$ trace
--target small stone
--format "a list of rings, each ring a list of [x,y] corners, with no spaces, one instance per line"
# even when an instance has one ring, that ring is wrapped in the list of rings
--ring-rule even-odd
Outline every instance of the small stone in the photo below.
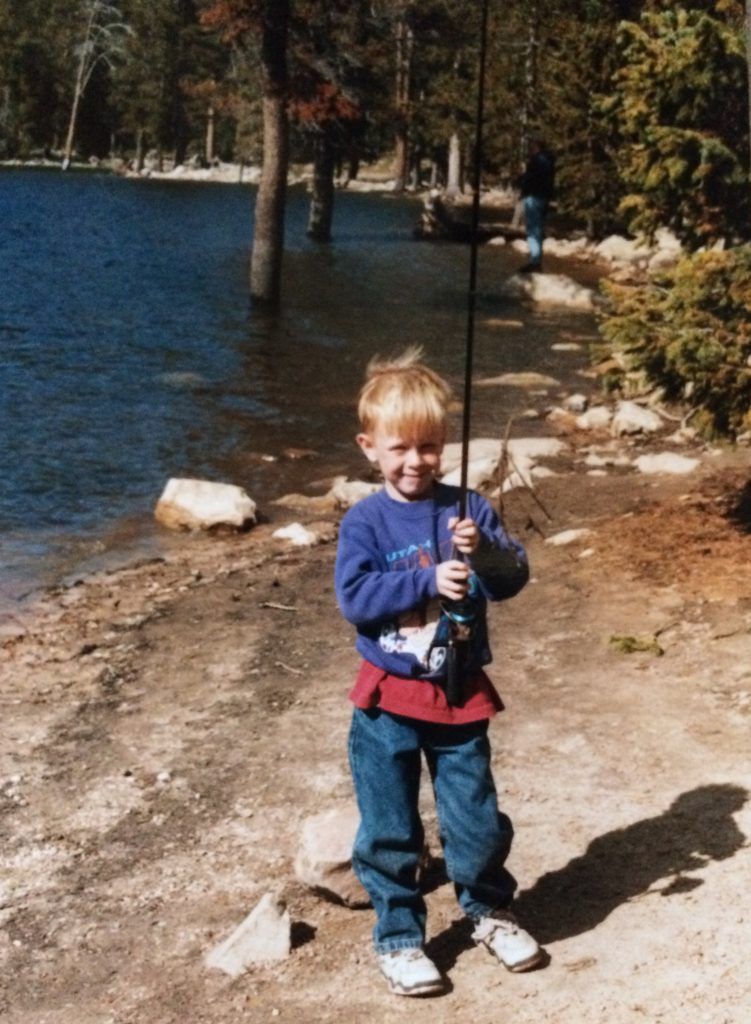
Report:
[[[560,532],[547,538],[545,543],[555,546],[565,546],[576,542],[582,539],[591,533],[591,529],[581,528],[579,529],[571,529]]]
[[[163,784],[169,783],[173,777],[169,771],[164,770],[159,772],[156,777],[157,782]]]
[[[588,409],[576,418],[576,425],[579,429],[586,430],[607,427],[611,422],[613,415],[612,411],[608,408],[604,406],[595,406]]]
[[[273,532],[272,536],[279,539],[288,540],[292,545],[303,547],[311,547],[315,545],[318,539],[316,534],[298,522],[294,522],[285,527],[281,527]]]
[[[589,400],[585,395],[578,393],[568,396],[564,399],[563,404],[564,408],[573,413],[583,413],[587,408],[589,404]]]
[[[226,940],[208,954],[206,961],[207,967],[219,969],[234,978],[239,976],[250,964],[276,962],[287,959],[291,950],[291,921],[284,902],[276,895],[267,892],[253,910]]]

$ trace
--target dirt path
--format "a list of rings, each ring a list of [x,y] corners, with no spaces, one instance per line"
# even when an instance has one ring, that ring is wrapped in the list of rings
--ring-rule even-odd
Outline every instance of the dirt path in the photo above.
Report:
[[[572,451],[540,489],[554,522],[515,491],[508,522],[529,546],[535,578],[519,598],[493,611],[494,673],[508,708],[492,725],[497,781],[517,834],[510,866],[520,881],[519,911],[552,955],[549,968],[529,975],[510,976],[470,943],[448,885],[439,878],[429,895],[431,951],[452,980],[452,992],[437,1001],[409,1001],[389,996],[370,959],[370,911],[351,911],[320,901],[295,882],[290,868],[303,818],[351,796],[346,759],[347,692],[356,662],[349,631],[338,618],[332,591],[333,544],[290,555],[261,527],[242,540],[195,540],[169,560],[95,578],[50,596],[2,647],[0,751],[0,1010],[8,1024],[186,1024],[273,1020],[346,1024],[404,1020],[573,1024],[657,1021],[739,1024],[751,1015],[751,916],[747,896],[751,876],[748,736],[751,717],[751,534],[737,498],[746,478],[720,460],[705,459],[701,472],[679,482],[626,475],[586,476]],[[281,968],[255,969],[234,982],[203,967],[203,956],[240,921],[264,892],[282,888],[294,919],[294,954]],[[593,530],[581,543],[563,548],[544,544],[529,519],[549,534],[575,525]],[[613,636],[636,638],[646,650],[625,654]]]

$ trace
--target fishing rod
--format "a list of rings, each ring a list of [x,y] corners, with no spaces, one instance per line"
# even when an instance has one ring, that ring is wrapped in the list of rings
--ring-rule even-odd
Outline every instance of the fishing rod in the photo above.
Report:
[[[483,0],[482,5],[473,170],[469,277],[463,401],[459,519],[464,520],[467,510],[469,448],[471,421],[471,409],[475,322],[481,175],[482,167],[485,76],[489,0]],[[464,699],[463,671],[467,645],[477,614],[476,602],[469,595],[463,599],[443,602],[439,630],[446,648],[446,696],[449,706],[460,706]]]
[[[483,0],[481,20],[474,153],[472,184],[473,193],[471,213],[468,299],[463,401],[459,519],[464,519],[466,514],[468,483],[469,442],[470,438],[473,361],[474,353],[477,271],[478,264],[480,197],[483,148],[483,132],[489,0]]]

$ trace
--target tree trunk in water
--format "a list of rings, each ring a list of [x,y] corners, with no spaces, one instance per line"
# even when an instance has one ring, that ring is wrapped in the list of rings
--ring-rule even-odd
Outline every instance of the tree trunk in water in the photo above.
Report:
[[[143,128],[139,128],[136,133],[135,169],[137,173],[140,173],[144,167],[145,152],[144,141],[144,132]]]
[[[255,210],[255,222],[250,272],[250,289],[252,298],[260,304],[270,307],[278,307],[280,296],[288,158],[288,123],[286,105],[287,68],[286,49],[289,8],[289,0],[268,0],[265,6],[262,44],[263,88],[263,163]]]
[[[307,231],[308,236],[314,240],[323,242],[330,241],[334,201],[334,180],[335,160],[334,151],[329,132],[324,128],[316,138],[314,149],[314,161],[312,190]]]
[[[69,166],[71,162],[79,107],[83,89],[84,70],[83,56],[79,65],[73,100],[63,155],[62,168],[65,171]]]
[[[209,104],[207,112],[206,140],[205,149],[205,158],[208,165],[212,164],[214,160],[215,134],[215,113],[213,105]]]
[[[448,195],[454,196],[458,194],[462,191],[461,171],[461,146],[458,134],[455,131],[451,136],[449,142],[448,166],[447,177],[447,185],[446,190]]]
[[[405,190],[409,173],[409,155],[408,132],[411,65],[413,42],[413,32],[402,18],[396,26],[396,77],[395,98],[396,118],[395,141],[395,156],[393,174],[395,181],[394,191],[398,193]]]

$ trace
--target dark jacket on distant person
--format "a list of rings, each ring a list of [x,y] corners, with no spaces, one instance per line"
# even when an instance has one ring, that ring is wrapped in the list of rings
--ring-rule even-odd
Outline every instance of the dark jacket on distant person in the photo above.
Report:
[[[520,180],[521,197],[532,196],[549,202],[553,198],[554,192],[555,166],[555,158],[552,152],[546,149],[541,149],[530,156]]]

